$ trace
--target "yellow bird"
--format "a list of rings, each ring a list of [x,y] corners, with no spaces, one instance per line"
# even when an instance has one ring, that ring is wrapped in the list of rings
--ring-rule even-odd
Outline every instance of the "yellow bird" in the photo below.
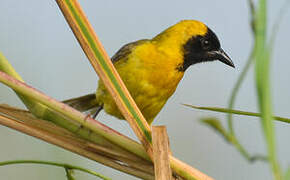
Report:
[[[151,39],[145,39],[127,44],[120,49],[112,58],[112,62],[139,108],[150,125],[163,107],[169,98],[175,91],[187,68],[197,63],[218,60],[232,67],[235,67],[229,56],[224,52],[217,37],[214,32],[203,23],[195,20],[183,20],[167,29]],[[66,101],[65,102],[81,111],[85,111],[93,108],[97,108],[94,118],[103,108],[107,113],[120,119],[124,119],[117,106],[101,80],[99,80],[99,85],[95,95],[88,95]]]

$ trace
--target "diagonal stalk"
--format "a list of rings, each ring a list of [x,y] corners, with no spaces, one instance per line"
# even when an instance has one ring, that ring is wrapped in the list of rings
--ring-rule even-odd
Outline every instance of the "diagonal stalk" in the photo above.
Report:
[[[76,0],[56,0],[63,14],[74,33],[81,46],[83,50],[87,56],[96,72],[104,83],[107,89],[110,93],[114,99],[118,107],[123,115],[129,123],[135,133],[143,145],[150,158],[152,158],[152,144],[151,131],[150,127],[135,103],[121,79],[104,49],[97,37],[84,13],[79,4]]]
[[[266,32],[267,26],[267,4],[266,0],[259,0],[259,7],[257,11],[257,21],[255,25],[256,34],[255,35],[255,44],[256,50],[255,54],[256,62],[255,68],[256,76],[256,85],[258,97],[259,107],[261,112],[262,120],[262,129],[263,129],[267,145],[269,159],[275,179],[280,180],[282,179],[281,170],[278,161],[276,153],[275,139],[275,135],[272,117],[272,108],[271,99],[270,84],[269,75],[270,67],[271,51],[267,44]]]
[[[55,127],[55,125],[45,121],[37,119],[37,125],[40,125],[40,127],[33,125],[28,120],[21,121],[15,120],[15,117],[9,118],[11,117],[2,116],[0,113],[0,124],[16,130],[43,140],[52,144],[56,145],[90,159],[94,160],[103,164],[121,171],[141,178],[148,179],[153,179],[152,173],[144,171],[141,171],[133,166],[128,166],[127,164],[121,163],[114,158],[109,157],[104,155],[104,153],[99,154],[94,147],[90,147],[88,142],[81,139],[72,134],[67,132],[59,127]]]

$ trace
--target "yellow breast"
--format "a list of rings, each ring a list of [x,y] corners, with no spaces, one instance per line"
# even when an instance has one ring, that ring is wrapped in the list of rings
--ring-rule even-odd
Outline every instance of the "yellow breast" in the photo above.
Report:
[[[134,100],[148,122],[151,123],[155,117],[160,111],[168,99],[174,92],[184,73],[177,70],[178,65],[182,62],[182,54],[175,49],[169,50],[160,49],[153,41],[149,41],[137,47],[126,57],[114,63],[114,65],[128,89]],[[114,101],[105,88],[102,82],[99,82],[99,86],[96,95],[98,100],[103,106],[106,112],[123,120],[123,117],[119,111]],[[173,56],[172,53],[176,53]]]

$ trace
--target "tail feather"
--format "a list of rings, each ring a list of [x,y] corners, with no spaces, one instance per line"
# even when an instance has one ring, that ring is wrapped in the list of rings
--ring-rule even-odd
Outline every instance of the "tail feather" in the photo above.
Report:
[[[99,106],[97,101],[96,98],[95,94],[89,94],[87,95],[81,96],[79,97],[66,100],[62,101],[64,103],[82,112],[88,112],[92,114],[93,114],[94,110],[95,112],[98,106]]]

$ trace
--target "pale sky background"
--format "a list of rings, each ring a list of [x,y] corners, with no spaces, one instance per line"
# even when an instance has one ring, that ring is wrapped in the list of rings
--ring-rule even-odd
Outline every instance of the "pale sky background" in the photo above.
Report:
[[[166,125],[170,139],[171,148],[175,156],[218,180],[271,180],[272,176],[268,164],[261,162],[250,164],[231,146],[212,130],[200,123],[199,118],[212,116],[220,118],[226,124],[225,115],[194,110],[182,106],[181,103],[225,107],[228,102],[230,93],[237,78],[244,66],[253,42],[249,25],[249,9],[246,1],[198,1],[194,0],[178,1],[156,1],[152,0],[142,1],[82,1],[81,4],[105,48],[110,56],[126,43],[140,39],[153,37],[168,27],[183,19],[196,19],[204,22],[215,31],[221,41],[223,49],[229,54],[236,65],[236,70],[218,62],[195,65],[189,68],[174,95],[168,102],[155,121],[155,125]],[[94,92],[96,88],[97,77],[68,26],[54,1],[12,1],[1,1],[0,12],[0,50],[8,59],[26,82],[50,96],[60,100],[75,97]],[[62,149],[5,127],[0,126],[0,161],[22,159],[48,160],[78,165],[94,170],[114,179],[130,180],[135,178],[81,157]],[[275,115],[290,117],[289,52],[290,13],[287,12],[278,35],[274,52],[271,72],[273,105]],[[0,179],[11,180],[21,179],[26,180],[50,179],[65,180],[65,174],[63,168],[33,165],[15,165],[0,168]],[[239,138],[248,151],[252,153],[266,153],[264,138],[261,129],[259,120],[255,118],[235,116],[235,128]],[[290,146],[289,142],[290,134],[290,125],[276,122],[276,136],[279,160],[284,171],[290,164]],[[236,108],[243,110],[257,111],[256,94],[252,68],[245,81],[238,96]],[[133,133],[125,121],[119,121],[101,112],[99,118],[103,122],[127,135],[134,137]],[[0,103],[6,103],[13,106],[24,107],[11,90],[0,84]],[[269,13],[270,27],[285,0],[271,0],[269,4]],[[92,180],[97,178],[83,173],[76,173],[77,179]]]

